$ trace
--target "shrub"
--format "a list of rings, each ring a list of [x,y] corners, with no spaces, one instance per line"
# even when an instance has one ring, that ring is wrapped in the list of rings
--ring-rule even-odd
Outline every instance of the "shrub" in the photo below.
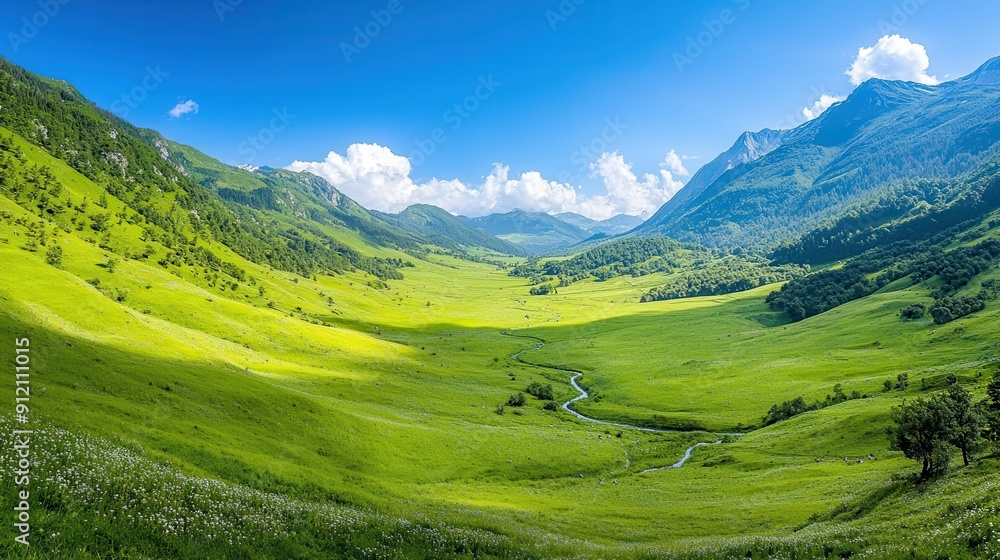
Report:
[[[925,316],[927,310],[927,306],[921,303],[917,303],[908,306],[901,311],[901,316],[903,320],[917,320]]]
[[[515,394],[511,394],[507,402],[507,406],[516,407],[523,407],[526,403],[526,398],[524,394],[519,392]]]
[[[527,393],[541,400],[546,400],[551,401],[554,399],[553,388],[551,384],[543,384],[539,382],[533,382],[526,389]]]
[[[559,407],[558,404],[554,401],[547,401],[543,407],[543,410],[550,411],[558,411]]]
[[[46,252],[46,260],[47,264],[57,267],[60,267],[62,264],[63,250],[61,246],[53,244]]]

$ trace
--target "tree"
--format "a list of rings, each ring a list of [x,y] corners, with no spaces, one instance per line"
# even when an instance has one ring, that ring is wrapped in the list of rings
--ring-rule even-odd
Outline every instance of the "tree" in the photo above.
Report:
[[[523,407],[526,403],[526,398],[524,393],[518,393],[516,394],[511,394],[507,402],[507,406],[518,407]]]
[[[552,401],[554,398],[554,391],[551,384],[543,384],[537,381],[530,384],[526,389],[527,393],[532,395],[541,400],[545,400]]]
[[[61,246],[54,244],[46,251],[46,260],[47,264],[57,267],[60,267],[62,264],[63,250]]]
[[[107,229],[110,218],[109,214],[96,214],[91,217],[92,222],[90,227],[97,232],[102,232]]]
[[[897,376],[897,380],[896,389],[900,391],[904,391],[909,387],[908,374],[906,373],[902,373]]]
[[[973,454],[979,449],[981,432],[985,426],[985,422],[979,408],[975,406],[969,393],[958,384],[950,386],[944,398],[950,408],[952,424],[950,428],[950,442],[961,450],[964,464],[968,466],[972,459]]]
[[[953,424],[951,411],[946,400],[939,398],[929,400],[919,399],[908,405],[904,404],[892,410],[892,418],[896,425],[889,430],[891,446],[903,452],[906,457],[921,463],[922,467],[919,479],[924,482],[932,477],[944,474],[947,470],[951,455],[949,442],[952,437],[951,428]]]

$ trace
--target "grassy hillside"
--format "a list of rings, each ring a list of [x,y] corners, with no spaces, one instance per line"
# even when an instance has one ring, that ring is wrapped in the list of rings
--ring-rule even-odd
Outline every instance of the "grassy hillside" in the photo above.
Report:
[[[253,171],[227,166],[192,147],[162,140],[162,152],[183,173],[203,186],[216,192],[222,199],[260,210],[281,213],[289,217],[341,226],[356,231],[372,243],[412,250],[418,248],[421,242],[403,230],[384,223],[323,179],[305,172],[299,173],[269,168],[259,168]]]
[[[0,525],[0,556],[14,558],[328,558],[545,558],[996,557],[999,461],[990,449],[946,478],[918,486],[910,478],[919,465],[890,449],[885,433],[893,406],[944,389],[950,374],[979,398],[1000,361],[995,336],[1000,320],[997,304],[941,327],[928,318],[903,322],[897,313],[941,288],[942,276],[894,282],[875,293],[794,324],[764,301],[778,285],[722,296],[639,303],[643,296],[684,276],[689,262],[633,275],[581,278],[548,297],[529,297],[530,282],[499,266],[388,243],[349,223],[258,207],[217,195],[223,179],[233,191],[252,192],[304,177],[242,174],[188,151],[188,165],[220,173],[213,184],[177,172],[136,133],[120,137],[133,156],[118,179],[115,160],[67,154],[80,130],[70,127],[58,135],[42,120],[50,136],[0,129],[0,340],[31,339],[31,428],[36,429],[31,548],[16,546],[12,523]],[[820,401],[838,385],[865,395],[761,428],[770,406],[797,397]],[[556,404],[578,396],[570,381],[577,371],[591,395],[573,406],[590,418],[675,430],[653,431],[589,422],[532,395],[515,405],[531,384],[551,385]],[[952,251],[999,235],[991,215],[946,246]],[[960,288],[958,295],[977,291],[1000,274],[993,266]],[[13,466],[10,413],[3,413],[4,465]],[[903,391],[880,389],[902,372],[913,381]],[[6,503],[14,503],[18,486],[7,476],[0,484]],[[278,254],[252,250],[272,243],[287,250]],[[8,80],[6,95],[30,97]],[[697,442],[689,463],[670,469]],[[82,116],[105,123],[77,104]]]

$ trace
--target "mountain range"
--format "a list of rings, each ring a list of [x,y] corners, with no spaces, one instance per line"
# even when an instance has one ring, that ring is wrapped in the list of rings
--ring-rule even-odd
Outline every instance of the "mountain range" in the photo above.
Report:
[[[515,210],[505,213],[472,218],[462,216],[458,217],[465,223],[482,230],[503,240],[517,245],[532,254],[543,254],[575,245],[591,237],[591,233],[580,227],[571,224],[545,213]]]
[[[704,167],[679,194],[633,233],[648,236],[664,235],[720,248],[747,247],[767,251],[835,219],[846,207],[877,199],[908,180],[958,177],[998,154],[1000,137],[1000,58],[994,58],[967,77],[933,86],[907,82],[872,79],[859,86],[845,101],[835,104],[817,118],[790,131],[745,133],[734,147]]]

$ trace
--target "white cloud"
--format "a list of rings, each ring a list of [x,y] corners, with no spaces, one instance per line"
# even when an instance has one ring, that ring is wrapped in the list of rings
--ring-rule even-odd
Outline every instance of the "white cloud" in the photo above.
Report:
[[[871,78],[910,81],[928,85],[940,83],[936,77],[927,74],[930,63],[925,47],[898,35],[884,36],[872,47],[861,48],[851,66],[846,72],[852,84],[858,85]]]
[[[675,178],[675,175],[684,176],[691,175],[673,150],[667,155],[658,175],[647,173],[640,180],[632,170],[632,166],[617,151],[613,153],[604,153],[599,160],[591,165],[592,176],[601,178],[607,192],[605,196],[593,197],[616,209],[616,213],[635,215],[654,212],[682,188],[686,182]]]
[[[672,151],[665,158],[658,175],[646,174],[640,181],[619,153],[605,153],[592,167],[593,176],[601,179],[607,192],[603,195],[588,196],[572,185],[546,179],[538,172],[532,170],[511,178],[510,167],[497,163],[480,185],[470,185],[456,179],[446,180],[434,179],[418,184],[410,178],[412,167],[408,158],[395,154],[388,148],[375,144],[352,144],[343,156],[332,151],[322,162],[295,161],[286,168],[295,171],[306,171],[322,177],[365,207],[388,212],[398,212],[415,203],[433,204],[454,213],[474,216],[517,209],[549,213],[576,212],[595,219],[606,219],[621,213],[636,215],[654,212],[683,186],[684,182],[676,178],[690,175],[683,162],[685,158]]]
[[[180,102],[169,111],[169,115],[173,118],[178,118],[185,115],[192,114],[198,114],[200,106],[193,100],[185,100],[187,101]]]
[[[803,108],[802,113],[807,121],[815,119],[819,116],[834,104],[845,100],[847,98],[840,96],[833,96],[826,94],[822,94],[818,100],[811,106]]]
[[[673,174],[683,177],[690,176],[690,172],[686,168],[684,164],[684,159],[693,159],[686,156],[679,156],[675,150],[671,150],[667,155],[664,162],[660,165]]]

